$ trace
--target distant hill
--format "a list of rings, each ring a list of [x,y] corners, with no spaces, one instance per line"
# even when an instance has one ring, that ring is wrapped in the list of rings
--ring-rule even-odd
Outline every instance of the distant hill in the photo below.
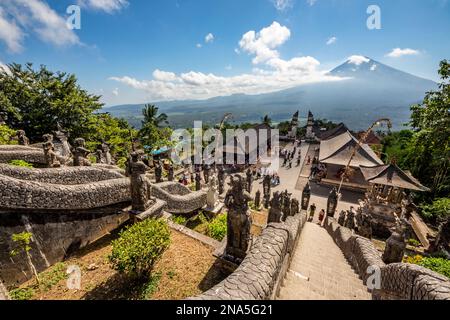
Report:
[[[218,97],[205,100],[195,100],[160,102],[154,102],[162,112],[168,113],[170,124],[175,127],[183,127],[192,126],[193,120],[201,120],[209,124],[215,124],[220,122],[224,113],[232,112],[234,122],[258,122],[265,114],[269,114],[275,122],[283,121],[289,119],[295,111],[299,110],[306,117],[308,109],[312,111],[316,117],[344,123],[353,130],[359,130],[367,128],[373,121],[380,117],[388,117],[392,119],[395,129],[401,129],[402,125],[409,121],[410,105],[421,102],[426,92],[436,88],[436,83],[393,68],[366,57],[357,59],[351,59],[331,71],[328,74],[348,78],[342,81],[309,84],[271,93],[255,95],[238,94],[230,96]],[[116,116],[125,118],[133,125],[139,128],[141,112],[143,105],[122,105],[108,108],[104,110]]]

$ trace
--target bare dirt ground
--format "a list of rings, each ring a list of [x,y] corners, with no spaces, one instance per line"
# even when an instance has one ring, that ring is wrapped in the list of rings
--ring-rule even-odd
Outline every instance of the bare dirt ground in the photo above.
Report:
[[[80,290],[69,290],[66,283],[66,278],[46,289],[37,289],[34,280],[29,281],[21,286],[21,288],[34,287],[35,294],[32,299],[39,300],[133,300],[148,299],[171,300],[183,299],[203,292],[212,287],[227,276],[220,273],[216,265],[216,261],[212,254],[213,249],[207,247],[199,242],[180,233],[172,230],[171,235],[171,244],[157,263],[152,273],[156,280],[152,282],[150,291],[145,291],[150,285],[129,278],[110,268],[107,256],[111,253],[110,241],[118,235],[110,235],[105,237],[85,248],[64,262],[65,267],[72,265],[80,267],[82,274]],[[52,266],[45,273],[52,274]]]

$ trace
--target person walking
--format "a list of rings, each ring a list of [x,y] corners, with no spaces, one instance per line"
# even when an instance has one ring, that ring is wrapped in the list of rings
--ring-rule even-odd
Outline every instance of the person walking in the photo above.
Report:
[[[316,209],[316,205],[313,203],[310,207],[310,213],[308,221],[311,222],[313,221]]]

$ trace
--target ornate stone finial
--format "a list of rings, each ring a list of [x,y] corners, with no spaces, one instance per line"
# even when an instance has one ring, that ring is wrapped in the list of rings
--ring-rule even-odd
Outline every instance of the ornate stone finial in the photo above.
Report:
[[[225,171],[223,166],[222,165],[218,167],[218,179],[219,195],[222,195],[224,193],[225,175]]]
[[[155,173],[155,177],[156,183],[161,183],[163,181],[162,178],[162,174],[163,174],[162,170],[162,166],[158,160],[156,163],[155,161],[155,167],[154,171]]]
[[[334,187],[330,193],[328,197],[327,204],[327,216],[330,217],[334,217],[338,203],[338,193],[336,187]]]
[[[309,183],[309,181],[305,186],[302,193],[302,210],[307,210],[309,205],[311,195],[311,191]]]
[[[196,172],[195,177],[195,187],[196,191],[201,191],[202,188],[201,183],[201,179],[200,172]]]
[[[169,165],[168,174],[168,180],[170,181],[174,181],[174,168],[172,164]]]
[[[257,209],[259,209],[261,204],[261,191],[259,190],[258,189],[255,195],[254,204]]]
[[[90,152],[89,150],[85,148],[85,140],[82,138],[76,138],[74,142],[73,154],[74,158],[73,165],[76,166],[90,166],[92,165],[90,161],[86,158],[89,156]]]
[[[225,204],[228,210],[227,221],[227,241],[226,254],[234,258],[234,259],[242,261],[245,257],[251,238],[251,234],[250,232],[252,223],[251,221],[251,217],[248,212],[248,203],[251,199],[250,193],[245,192],[243,178],[237,175],[231,178],[230,187],[225,198]]]
[[[214,174],[210,176],[208,187],[209,187],[207,195],[207,206],[210,210],[215,208],[218,201],[218,180],[217,178]]]
[[[300,205],[298,200],[294,198],[294,199],[291,200],[291,208],[290,212],[292,216],[294,216],[300,212]]]
[[[246,191],[250,193],[251,193],[253,180],[253,176],[252,172],[249,167],[246,172]]]

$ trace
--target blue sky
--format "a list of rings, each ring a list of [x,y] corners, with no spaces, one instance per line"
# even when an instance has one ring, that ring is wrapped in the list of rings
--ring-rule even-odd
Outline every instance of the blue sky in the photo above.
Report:
[[[363,55],[416,75],[436,80],[439,61],[450,56],[450,0],[444,0],[188,0],[1,0],[0,5],[0,63],[31,62],[37,65],[46,64],[50,69],[75,73],[83,87],[93,93],[101,94],[106,105],[177,99],[196,99],[236,93],[256,93],[272,91],[309,82],[340,80],[327,77],[324,73],[354,55]],[[66,8],[74,3],[81,6],[81,30],[70,30],[65,27]],[[368,30],[366,23],[369,16],[366,11],[369,5],[377,5],[381,11],[381,30]]]

